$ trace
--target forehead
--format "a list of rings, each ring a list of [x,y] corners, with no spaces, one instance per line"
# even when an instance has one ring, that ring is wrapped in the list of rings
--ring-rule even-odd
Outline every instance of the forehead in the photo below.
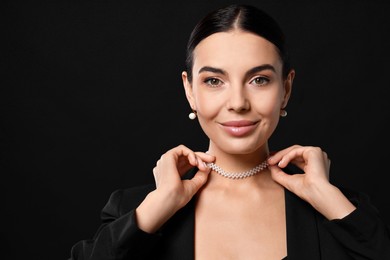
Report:
[[[282,64],[280,56],[275,45],[263,38],[255,34],[238,30],[235,30],[227,32],[220,32],[212,34],[201,41],[194,50],[194,68],[205,66],[213,66],[226,69],[253,67],[263,64],[271,64],[276,68],[281,70]]]

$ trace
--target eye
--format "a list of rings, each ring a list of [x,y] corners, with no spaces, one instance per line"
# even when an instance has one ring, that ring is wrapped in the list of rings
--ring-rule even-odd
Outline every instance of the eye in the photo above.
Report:
[[[254,84],[260,86],[266,85],[270,80],[266,77],[260,76],[255,78],[249,83]]]
[[[208,79],[204,80],[204,84],[205,83],[210,86],[213,87],[217,87],[221,85],[222,85],[222,81],[216,78],[206,78]]]

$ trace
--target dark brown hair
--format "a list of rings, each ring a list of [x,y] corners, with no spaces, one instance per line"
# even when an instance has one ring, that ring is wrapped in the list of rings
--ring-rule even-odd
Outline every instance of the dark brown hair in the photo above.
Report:
[[[233,4],[213,11],[208,14],[202,19],[198,23],[194,28],[190,35],[187,45],[186,58],[186,69],[189,82],[193,81],[192,80],[193,52],[196,46],[205,38],[215,33],[222,32],[226,32],[235,29],[239,29],[259,35],[272,43],[276,46],[283,64],[283,77],[286,78],[290,70],[290,64],[288,55],[285,44],[285,36],[277,22],[268,14],[254,6]]]

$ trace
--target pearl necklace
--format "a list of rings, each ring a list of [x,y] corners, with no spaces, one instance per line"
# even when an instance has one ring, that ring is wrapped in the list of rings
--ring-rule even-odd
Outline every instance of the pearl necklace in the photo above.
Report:
[[[227,178],[236,179],[241,179],[252,176],[265,169],[269,166],[266,160],[263,162],[250,170],[243,172],[231,173],[224,170],[219,166],[213,163],[208,163],[207,165],[213,170],[222,176]]]

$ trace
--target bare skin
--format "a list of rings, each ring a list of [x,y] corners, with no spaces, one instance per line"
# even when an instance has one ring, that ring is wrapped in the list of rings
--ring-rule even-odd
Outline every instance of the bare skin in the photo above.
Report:
[[[195,259],[281,259],[287,255],[284,192],[283,187],[274,182],[271,177],[270,172],[267,170],[255,176],[256,181],[243,179],[233,181],[239,183],[226,183],[219,174],[211,173],[209,181],[197,196],[195,228]]]

